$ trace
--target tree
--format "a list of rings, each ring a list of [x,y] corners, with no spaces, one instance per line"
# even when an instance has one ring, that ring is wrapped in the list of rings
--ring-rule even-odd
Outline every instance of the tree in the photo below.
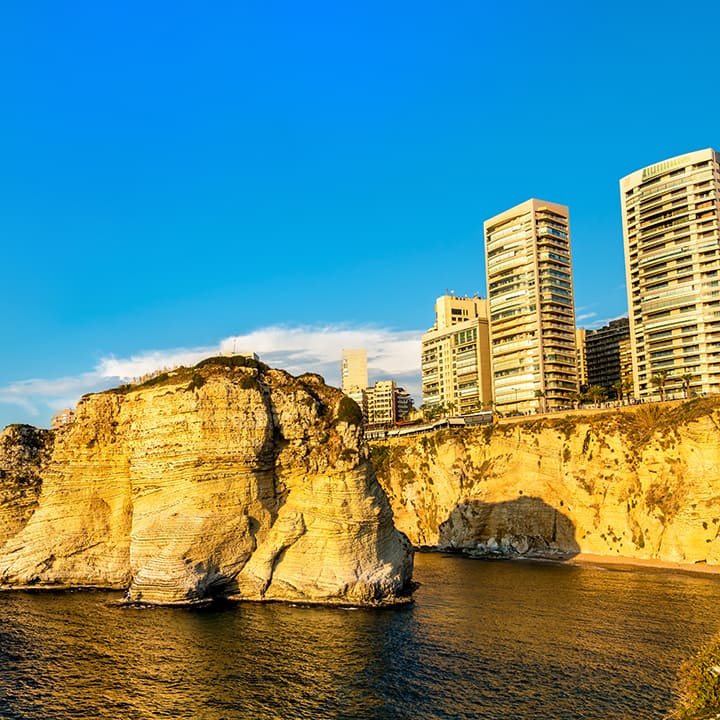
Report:
[[[624,394],[624,389],[622,381],[618,381],[613,383],[612,387],[616,394],[617,399],[622,403]]]
[[[436,405],[432,405],[425,403],[420,408],[423,414],[424,420],[434,420],[439,418],[446,414],[446,408],[443,404]]]
[[[629,398],[634,389],[634,383],[631,375],[627,375],[621,380],[623,391],[625,396]]]
[[[606,395],[606,390],[603,386],[595,385],[588,388],[588,395],[591,399],[593,403],[597,405],[605,399]]]
[[[583,397],[581,393],[577,391],[574,391],[570,393],[569,397],[575,408],[578,409],[581,401]]]
[[[689,398],[690,389],[690,385],[692,380],[694,376],[693,373],[685,372],[680,378],[682,385],[685,399]]]
[[[539,389],[535,391],[534,396],[538,399],[539,411],[541,412],[545,412],[545,401],[546,395],[545,390]]]
[[[655,373],[651,376],[651,384],[657,388],[659,392],[661,401],[665,401],[666,397],[666,384],[669,377],[669,371],[664,369]]]

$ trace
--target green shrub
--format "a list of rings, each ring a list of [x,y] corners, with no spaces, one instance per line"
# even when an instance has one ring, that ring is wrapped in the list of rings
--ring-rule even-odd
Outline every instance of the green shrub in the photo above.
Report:
[[[247,374],[242,374],[238,380],[238,384],[241,389],[247,390],[252,389],[256,389],[258,385],[256,378],[251,375]]]
[[[354,425],[361,425],[363,420],[362,416],[362,412],[358,404],[348,396],[344,396],[341,400],[339,404],[336,418],[337,422],[343,422]]]
[[[370,460],[373,467],[379,475],[385,475],[389,470],[393,462],[402,454],[402,448],[392,445],[370,443]]]
[[[208,367],[241,367],[252,368],[261,371],[269,370],[269,366],[253,358],[235,355],[231,356],[214,356],[203,360],[194,367],[197,369]]]
[[[693,659],[687,661],[681,666],[679,682],[680,700],[678,705],[671,717],[677,720],[704,720],[708,718],[715,718],[720,711],[720,636],[702,648]]]
[[[201,375],[197,373],[193,373],[191,381],[187,387],[187,391],[193,391],[201,387],[206,383],[205,378]]]

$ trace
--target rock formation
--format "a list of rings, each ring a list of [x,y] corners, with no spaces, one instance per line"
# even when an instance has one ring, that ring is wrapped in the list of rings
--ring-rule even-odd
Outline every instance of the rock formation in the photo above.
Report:
[[[390,506],[373,473],[361,435],[358,407],[338,390],[326,386],[318,375],[296,377],[245,358],[212,358],[191,369],[182,368],[159,376],[139,386],[127,386],[81,399],[73,423],[56,431],[49,461],[39,471],[38,493],[24,510],[14,510],[13,523],[0,517],[5,534],[0,551],[0,582],[5,586],[98,586],[128,588],[130,600],[166,604],[190,602],[217,596],[256,600],[283,600],[330,603],[375,603],[395,601],[406,593],[412,573],[412,551],[406,539],[394,528]],[[3,478],[3,497],[10,497],[20,482]],[[16,437],[16,453],[21,452],[29,444]],[[0,468],[6,465],[7,449],[0,457]],[[12,427],[2,437],[14,438]]]
[[[37,429],[27,425],[11,425],[0,433],[0,546],[9,538],[18,533],[28,521],[37,507],[42,482],[41,473],[49,461],[52,436],[50,431]]]
[[[434,434],[375,443],[371,449],[376,471],[393,507],[396,524],[416,546],[455,549],[478,555],[506,555],[567,557],[581,552],[609,556],[687,563],[720,564],[720,400],[698,399],[675,406],[645,405],[591,415],[532,419],[490,427],[440,431]]]

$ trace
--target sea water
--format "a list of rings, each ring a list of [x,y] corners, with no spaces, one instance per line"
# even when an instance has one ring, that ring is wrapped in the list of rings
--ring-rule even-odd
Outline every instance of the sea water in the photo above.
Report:
[[[82,718],[144,719],[167,718],[475,718],[525,720],[579,718],[638,720],[663,717],[673,705],[678,665],[720,629],[720,577],[641,568],[510,561],[482,561],[437,554],[417,554],[415,578],[420,584],[411,605],[384,609],[344,609],[275,604],[230,603],[195,609],[134,609],[115,606],[116,592],[12,592],[0,594],[0,719],[19,720]]]

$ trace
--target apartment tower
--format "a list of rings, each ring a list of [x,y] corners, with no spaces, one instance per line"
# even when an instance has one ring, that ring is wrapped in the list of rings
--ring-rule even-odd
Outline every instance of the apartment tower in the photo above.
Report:
[[[354,390],[365,390],[368,386],[367,351],[364,349],[343,349],[341,356],[341,370],[342,390],[347,394]]]
[[[535,412],[542,409],[550,410],[571,406],[578,389],[576,339],[568,210],[566,206],[535,199],[531,199],[484,222],[493,390],[496,409],[501,412]]]
[[[693,392],[718,393],[720,389],[720,156],[710,148],[672,158],[634,172],[620,180],[634,390],[636,397],[647,398],[657,394],[660,382],[671,392],[682,388],[682,376],[690,376],[690,387]]]
[[[437,299],[435,306],[435,326],[423,335],[421,357],[423,404],[430,407],[443,407],[449,411],[458,414],[473,412],[488,406],[492,403],[488,330],[487,301],[477,297],[457,297],[453,295],[446,295]]]
[[[618,386],[626,380],[628,369],[624,364],[629,344],[629,323],[628,318],[620,318],[611,321],[606,325],[598,329],[587,331],[585,337],[586,348],[585,352],[586,360],[587,382],[588,386],[599,386],[605,388],[608,397],[617,398],[620,394],[624,395],[631,389]]]

